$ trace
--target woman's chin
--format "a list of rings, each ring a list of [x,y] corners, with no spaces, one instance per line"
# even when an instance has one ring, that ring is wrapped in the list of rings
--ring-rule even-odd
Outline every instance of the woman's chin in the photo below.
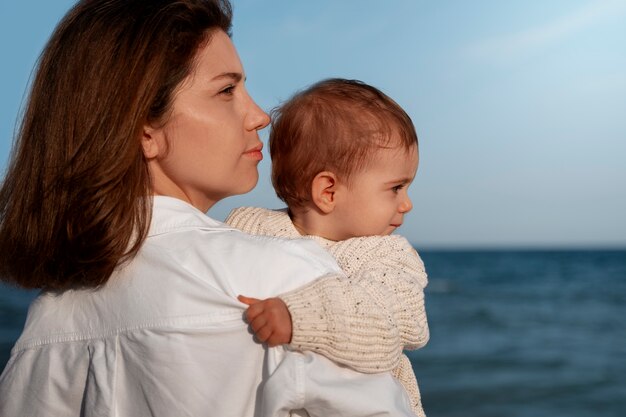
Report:
[[[258,175],[255,176],[244,183],[242,181],[241,185],[234,190],[229,195],[229,196],[233,196],[246,194],[254,189],[258,183],[258,179],[259,179]]]

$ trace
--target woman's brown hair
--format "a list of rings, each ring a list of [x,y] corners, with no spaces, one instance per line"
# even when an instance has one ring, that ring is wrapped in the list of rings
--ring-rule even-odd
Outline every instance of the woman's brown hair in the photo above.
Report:
[[[140,142],[143,126],[147,123],[165,123],[175,89],[189,73],[198,47],[217,29],[230,34],[232,10],[228,0],[85,0],[77,3],[57,26],[40,58],[20,127],[16,136],[10,165],[0,191],[0,279],[27,288],[42,288],[51,290],[96,287],[105,283],[117,266],[135,255],[146,238],[151,216],[151,183]]]

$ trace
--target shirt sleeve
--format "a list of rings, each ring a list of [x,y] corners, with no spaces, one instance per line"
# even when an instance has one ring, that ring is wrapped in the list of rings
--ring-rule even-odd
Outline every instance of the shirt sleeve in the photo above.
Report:
[[[311,350],[361,372],[372,373],[393,370],[399,363],[403,349],[416,349],[425,345],[430,337],[424,302],[424,290],[427,280],[423,265],[418,255],[404,238],[396,236],[351,239],[332,247],[331,252],[349,278],[329,277],[318,279],[304,286],[280,296],[286,303],[292,316],[293,326],[292,347],[301,350]]]
[[[375,374],[363,374],[338,365],[320,355],[315,355],[310,352],[287,352],[285,357],[267,381],[263,389],[261,415],[269,417],[307,416],[314,417],[356,417],[415,416],[403,387],[389,373]]]

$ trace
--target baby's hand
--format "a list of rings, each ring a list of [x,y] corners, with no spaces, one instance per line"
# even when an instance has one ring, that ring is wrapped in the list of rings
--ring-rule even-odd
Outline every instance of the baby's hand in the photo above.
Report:
[[[279,298],[272,298],[261,300],[239,295],[238,300],[248,305],[245,316],[255,334],[256,338],[261,342],[266,343],[271,347],[284,344],[288,344],[291,340],[292,334],[292,323],[290,313],[284,301]]]

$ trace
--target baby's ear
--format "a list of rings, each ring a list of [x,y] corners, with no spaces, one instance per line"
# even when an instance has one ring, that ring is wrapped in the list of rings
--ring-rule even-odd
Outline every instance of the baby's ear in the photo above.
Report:
[[[337,189],[338,182],[337,177],[333,172],[327,171],[322,171],[315,176],[311,185],[311,196],[313,203],[317,206],[319,210],[326,214],[330,213],[334,210],[336,201],[335,196]]]

